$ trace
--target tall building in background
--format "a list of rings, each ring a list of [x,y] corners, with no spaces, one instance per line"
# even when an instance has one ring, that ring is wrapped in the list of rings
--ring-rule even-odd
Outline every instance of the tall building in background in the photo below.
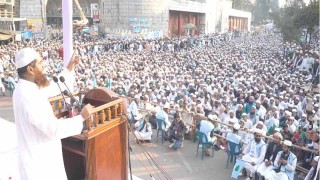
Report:
[[[78,0],[83,12],[88,19],[90,25],[94,24],[99,27],[99,32],[109,34],[147,36],[151,33],[152,37],[160,37],[166,35],[173,36],[191,34],[196,35],[220,32],[237,31],[249,31],[251,24],[251,13],[232,9],[232,0]],[[63,0],[48,0],[45,8],[43,3],[47,0],[19,0],[19,16],[26,19],[26,28],[38,31],[42,29],[45,24],[55,27],[61,27],[62,21],[61,13],[62,11],[61,5]],[[78,19],[80,14],[74,4],[74,19]]]
[[[191,34],[195,35],[202,34],[220,32],[225,32],[233,30],[242,31],[250,30],[251,18],[251,13],[236,10],[232,9],[232,0],[226,0],[209,1],[205,0],[152,0],[100,0],[100,11],[101,23],[100,23],[102,31],[107,33],[134,34],[148,34],[148,32],[156,32],[156,34],[161,34],[170,36]]]

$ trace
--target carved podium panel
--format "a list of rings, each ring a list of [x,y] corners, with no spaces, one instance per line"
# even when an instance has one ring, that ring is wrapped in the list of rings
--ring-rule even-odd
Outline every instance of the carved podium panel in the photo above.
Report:
[[[66,138],[62,140],[64,162],[67,175],[69,180],[87,179],[88,180],[121,179],[126,180],[128,176],[128,129],[126,120],[124,117],[124,100],[116,96],[116,94],[107,88],[96,88],[85,93],[82,103],[87,104],[89,103],[95,107],[90,118],[84,122],[84,129],[80,135]],[[68,113],[63,108],[63,97],[50,98],[50,100],[53,110],[58,118],[68,115]],[[82,96],[80,94],[74,93],[74,95]]]

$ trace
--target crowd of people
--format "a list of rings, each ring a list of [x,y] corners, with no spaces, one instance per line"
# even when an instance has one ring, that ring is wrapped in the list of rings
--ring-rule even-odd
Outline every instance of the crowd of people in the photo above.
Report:
[[[74,49],[76,54],[80,56],[80,63],[76,70],[75,89],[84,90],[99,87],[106,87],[111,89],[121,96],[126,96],[134,99],[129,107],[131,119],[135,120],[136,134],[143,140],[151,140],[152,132],[151,127],[163,129],[167,132],[166,138],[171,142],[170,147],[177,149],[183,146],[184,134],[193,130],[184,122],[181,113],[189,113],[200,117],[195,124],[215,145],[215,149],[228,149],[228,141],[243,144],[243,157],[248,163],[244,166],[248,171],[248,178],[252,178],[255,172],[269,179],[284,178],[293,179],[293,173],[297,164],[309,169],[318,171],[312,160],[320,160],[318,154],[290,148],[293,144],[319,151],[319,106],[320,98],[318,86],[319,82],[319,44],[315,43],[305,46],[294,43],[283,43],[279,33],[266,32],[252,34],[248,33],[237,36],[216,34],[197,37],[181,37],[150,40],[138,39],[126,40],[78,38],[75,42]],[[32,47],[42,54],[49,78],[56,75],[63,70],[62,60],[63,52],[61,41],[30,41],[26,43],[17,43],[1,46],[0,51],[0,71],[1,77],[0,88],[3,93],[7,84],[15,84],[17,80],[14,59],[16,51],[24,47]],[[138,109],[151,109],[156,112],[148,119],[141,116]],[[269,135],[275,138],[274,142],[267,141],[260,135]],[[157,122],[153,119],[161,119],[165,122],[162,127],[157,127]],[[263,168],[269,167],[275,167],[270,169],[271,175],[267,177]],[[313,172],[308,178],[312,179],[318,176]],[[225,138],[217,138],[213,135],[218,134]]]

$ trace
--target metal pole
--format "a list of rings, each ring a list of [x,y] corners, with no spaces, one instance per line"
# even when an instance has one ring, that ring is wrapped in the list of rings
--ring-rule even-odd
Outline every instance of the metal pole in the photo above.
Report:
[[[64,66],[66,67],[68,64],[71,58],[73,51],[73,38],[72,40],[73,32],[73,26],[72,21],[73,13],[72,15],[73,5],[72,0],[62,0],[62,8],[63,26],[63,52]]]

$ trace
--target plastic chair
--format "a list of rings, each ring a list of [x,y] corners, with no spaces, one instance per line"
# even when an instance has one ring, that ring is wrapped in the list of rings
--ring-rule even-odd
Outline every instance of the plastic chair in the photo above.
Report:
[[[134,123],[133,125],[134,120],[134,116],[133,112],[129,113],[131,114],[131,118],[129,120],[129,124],[132,130],[133,128],[134,130]]]
[[[228,168],[229,162],[229,160],[232,164],[233,160],[233,158],[235,163],[236,161],[236,157],[240,155],[241,151],[241,147],[239,142],[239,144],[234,143],[230,141],[227,141],[228,145],[227,156],[228,156],[227,161],[226,168]],[[236,152],[236,149],[238,149],[238,152]]]
[[[166,122],[162,119],[157,119],[157,141],[158,139],[159,131],[161,131],[162,141],[162,145],[164,143],[164,139],[165,131],[162,127],[164,127],[162,126],[166,127]]]
[[[196,154],[196,156],[197,158],[199,146],[202,145],[202,160],[204,156],[204,150],[207,146],[211,146],[212,152],[212,158],[214,155],[214,144],[216,143],[208,142],[208,140],[207,136],[203,133],[198,131],[196,134],[198,141],[197,149]]]
[[[8,82],[8,85],[10,96],[14,95],[13,94],[13,92],[15,88],[15,86],[12,82]]]

